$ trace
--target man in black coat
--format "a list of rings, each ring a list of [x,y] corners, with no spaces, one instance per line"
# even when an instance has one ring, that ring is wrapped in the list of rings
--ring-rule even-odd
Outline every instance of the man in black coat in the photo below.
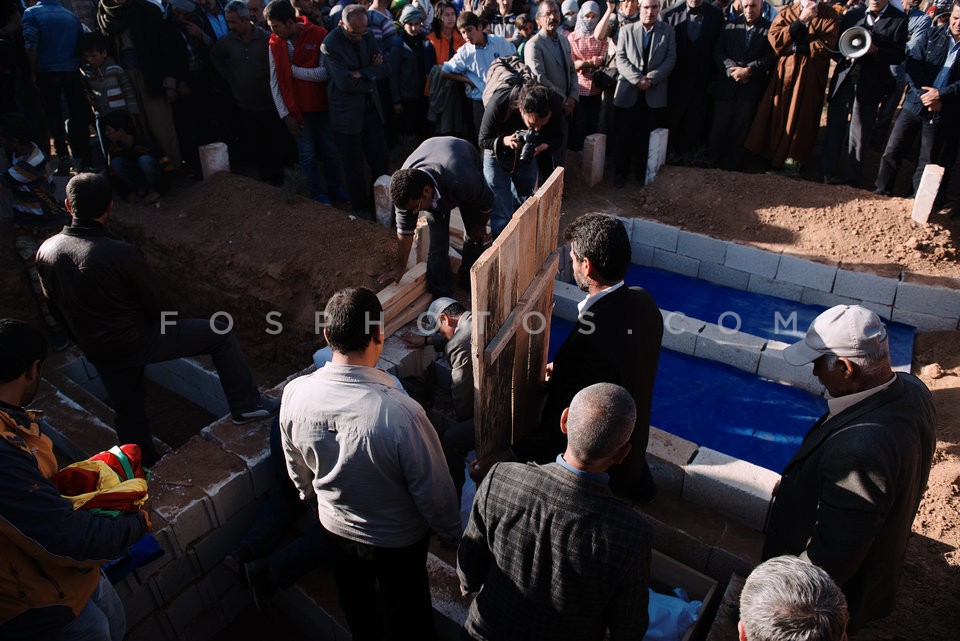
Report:
[[[669,79],[668,91],[670,142],[670,149],[682,154],[692,154],[705,143],[708,130],[710,102],[708,95],[709,84],[714,75],[713,56],[717,41],[724,29],[723,13],[719,8],[702,0],[686,0],[685,4],[680,2],[662,14],[662,21],[675,28],[677,55],[675,68]]]
[[[723,169],[736,170],[740,168],[743,155],[743,145],[753,120],[757,106],[766,89],[776,56],[767,38],[771,22],[761,16],[762,0],[742,0],[743,13],[727,24],[717,43],[714,58],[718,72],[714,88],[714,109],[708,149],[710,158]]]
[[[213,358],[234,423],[241,424],[277,413],[280,401],[260,394],[235,336],[223,321],[181,318],[177,312],[162,304],[162,297],[140,249],[115,237],[105,227],[112,205],[110,182],[98,174],[84,173],[73,176],[66,188],[66,206],[74,219],[61,233],[47,240],[37,252],[37,268],[44,295],[49,299],[51,313],[63,325],[96,368],[113,404],[119,444],[134,443],[140,447],[144,466],[152,466],[160,457],[154,448],[145,401],[145,365],[206,353]]]
[[[395,207],[398,244],[398,259],[395,268],[381,276],[380,281],[399,280],[405,271],[418,218],[421,212],[425,212],[430,234],[427,262],[427,287],[435,298],[452,295],[453,279],[449,257],[449,223],[451,211],[459,207],[465,228],[464,262],[475,261],[482,251],[486,235],[485,228],[494,204],[494,195],[483,176],[480,154],[473,145],[459,138],[444,136],[429,138],[410,154],[399,171],[394,173],[390,186],[391,199]]]
[[[916,376],[891,371],[886,328],[876,314],[860,306],[838,305],[816,317],[803,340],[783,350],[784,360],[793,365],[813,364],[813,371],[830,394],[829,411],[809,430],[798,450],[784,469],[771,511],[763,555],[764,560],[784,554],[796,555],[826,570],[846,594],[850,613],[848,632],[852,635],[865,623],[887,615],[893,608],[911,527],[929,475],[936,442],[934,405],[930,392]]]
[[[885,99],[896,85],[889,67],[903,62],[908,35],[906,15],[886,0],[869,0],[866,7],[859,7],[844,14],[840,25],[841,35],[851,28],[860,27],[870,32],[872,41],[866,53],[855,59],[837,56],[838,60],[829,88],[827,122],[823,143],[822,170],[825,182],[857,185],[861,179],[864,155],[880,109]],[[846,158],[840,166],[839,157]],[[842,152],[846,141],[846,153]]]
[[[662,316],[652,296],[642,288],[625,286],[623,279],[630,264],[631,248],[624,226],[618,219],[600,214],[587,214],[579,218],[566,229],[565,238],[569,243],[575,278],[580,288],[590,295],[581,303],[578,323],[557,353],[547,372],[548,392],[540,423],[514,444],[512,453],[519,461],[551,462],[566,447],[566,437],[556,427],[564,410],[568,407],[577,392],[595,383],[606,382],[620,385],[629,391],[637,406],[636,424],[631,439],[632,449],[622,462],[610,468],[611,487],[616,494],[645,503],[654,498],[656,490],[645,456],[648,440],[653,388],[658,363],[663,330]]]
[[[921,135],[920,151],[913,179],[914,190],[918,189],[924,168],[931,162],[939,164],[947,169],[940,187],[938,200],[944,199],[949,193],[948,188],[951,169],[957,158],[960,133],[960,65],[955,60],[951,67],[946,65],[952,49],[960,46],[960,2],[954,1],[948,25],[932,28],[920,37],[910,50],[905,66],[908,84],[907,94],[883,155],[876,183],[877,193],[890,195],[900,162],[911,149],[919,128]],[[954,212],[960,207],[955,201]]]

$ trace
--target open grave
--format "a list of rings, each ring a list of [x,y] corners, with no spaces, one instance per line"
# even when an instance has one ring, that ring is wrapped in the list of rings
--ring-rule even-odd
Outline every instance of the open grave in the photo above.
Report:
[[[305,201],[286,205],[280,191],[238,176],[220,174],[149,209],[118,206],[111,228],[144,249],[157,282],[184,316],[210,317],[216,312],[228,313],[260,385],[277,393],[284,379],[310,368],[312,354],[320,344],[315,314],[337,288],[359,285],[380,289],[376,280],[394,261],[394,232]],[[857,225],[879,251],[876,260],[851,252],[842,254],[843,265],[834,264],[829,290],[815,287],[822,279],[822,255],[831,251],[828,218],[813,241],[822,251],[802,243],[804,229],[786,229],[798,219],[772,202],[771,187],[786,180],[778,177],[746,177],[763,186],[769,202],[739,226],[702,204],[676,212],[677,193],[691,194],[688,170],[667,168],[655,188],[618,196],[606,187],[599,199],[574,178],[567,185],[559,225],[586,211],[604,210],[626,217],[634,245],[634,260],[641,268],[658,267],[745,290],[794,294],[795,300],[827,305],[854,299],[886,306],[896,320],[897,306],[922,330],[956,330],[958,316],[952,240],[947,227],[914,230],[915,247],[890,241],[892,228],[880,243],[872,236],[876,220],[839,217],[840,226]],[[186,359],[150,370],[159,397],[150,400],[149,410],[172,415],[176,430],[154,429],[174,452],[155,467],[151,488],[155,534],[167,554],[130,575],[119,584],[133,639],[167,638],[206,641],[253,606],[243,580],[222,562],[251,522],[268,488],[266,421],[239,427],[222,418],[225,408],[210,362]],[[656,530],[655,547],[715,585],[718,598],[734,573],[745,574],[759,559],[762,525],[776,473],[738,459],[718,458],[698,441],[658,429],[651,436],[651,454],[662,490],[660,499],[644,511]],[[47,373],[48,384],[34,403],[63,436],[61,451],[89,455],[112,444],[111,410],[97,390],[95,373],[75,350]],[[925,499],[906,572],[957,577],[956,543],[944,550],[941,541],[956,541],[956,524],[941,522],[957,506],[957,416],[940,433],[946,445],[931,476],[932,502]],[[285,614],[313,638],[348,639],[331,577],[313,572],[275,599]],[[778,347],[769,340],[725,340],[716,318],[693,317],[668,347],[691,357],[730,363],[757,360],[749,375],[779,378],[761,368]],[[451,639],[466,610],[451,569],[452,554],[435,546],[429,559],[434,603],[440,623]],[[921,628],[928,638],[951,638],[948,605],[957,601],[955,580],[917,593],[910,599],[929,599],[930,607],[907,605],[917,619],[942,611],[942,620],[898,623],[905,639]],[[389,342],[382,366],[407,373],[424,367],[430,355],[405,349],[396,337]],[[393,311],[408,316],[426,301],[415,266],[404,287],[396,287]],[[558,317],[575,302],[562,246],[559,250],[554,310]],[[862,192],[831,187],[837,212],[863,211]],[[923,352],[939,360],[947,371],[960,370],[960,350],[949,352],[939,343],[925,343]],[[925,251],[935,258],[941,280],[929,281],[923,273]],[[733,174],[705,172],[696,179],[730,184]],[[862,297],[868,290],[858,278],[871,282],[881,301]],[[773,244],[757,238],[764,227],[773,228]],[[792,257],[771,244],[802,246]],[[668,225],[631,219],[639,215],[657,218]],[[846,278],[856,281],[852,289],[837,288]],[[879,629],[860,638],[887,638]],[[714,614],[708,612],[702,634],[706,634]],[[834,249],[845,237],[834,230]]]

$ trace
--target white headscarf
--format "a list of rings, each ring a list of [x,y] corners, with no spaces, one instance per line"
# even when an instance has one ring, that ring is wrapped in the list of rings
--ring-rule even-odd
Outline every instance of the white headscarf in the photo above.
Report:
[[[597,2],[589,0],[580,7],[577,16],[576,31],[582,35],[587,36],[592,35],[601,14],[600,8]],[[585,16],[592,12],[597,16],[589,20]]]

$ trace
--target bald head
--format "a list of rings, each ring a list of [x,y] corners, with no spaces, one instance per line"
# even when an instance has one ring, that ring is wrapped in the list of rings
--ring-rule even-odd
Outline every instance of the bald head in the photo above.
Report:
[[[575,395],[566,414],[566,428],[568,443],[567,451],[575,456],[577,460],[589,465],[613,457],[628,443],[636,422],[636,408],[633,398],[625,389],[617,385],[608,383],[598,383],[585,388]]]

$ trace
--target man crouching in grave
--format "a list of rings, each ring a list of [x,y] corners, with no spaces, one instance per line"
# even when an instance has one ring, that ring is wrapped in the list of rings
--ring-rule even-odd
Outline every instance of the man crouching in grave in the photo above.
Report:
[[[507,451],[495,453],[471,465],[471,476],[479,480],[495,461],[514,460],[548,463],[566,448],[566,436],[556,428],[564,410],[580,390],[597,383],[614,383],[627,389],[637,405],[637,417],[631,438],[632,448],[623,461],[610,468],[610,486],[617,495],[640,502],[649,502],[655,497],[656,487],[645,458],[654,385],[663,331],[662,316],[652,296],[642,288],[625,286],[624,278],[631,263],[631,246],[624,224],[615,217],[591,212],[580,217],[565,230],[576,283],[588,296],[579,305],[578,322],[558,351],[546,374],[547,396],[540,422]]]

